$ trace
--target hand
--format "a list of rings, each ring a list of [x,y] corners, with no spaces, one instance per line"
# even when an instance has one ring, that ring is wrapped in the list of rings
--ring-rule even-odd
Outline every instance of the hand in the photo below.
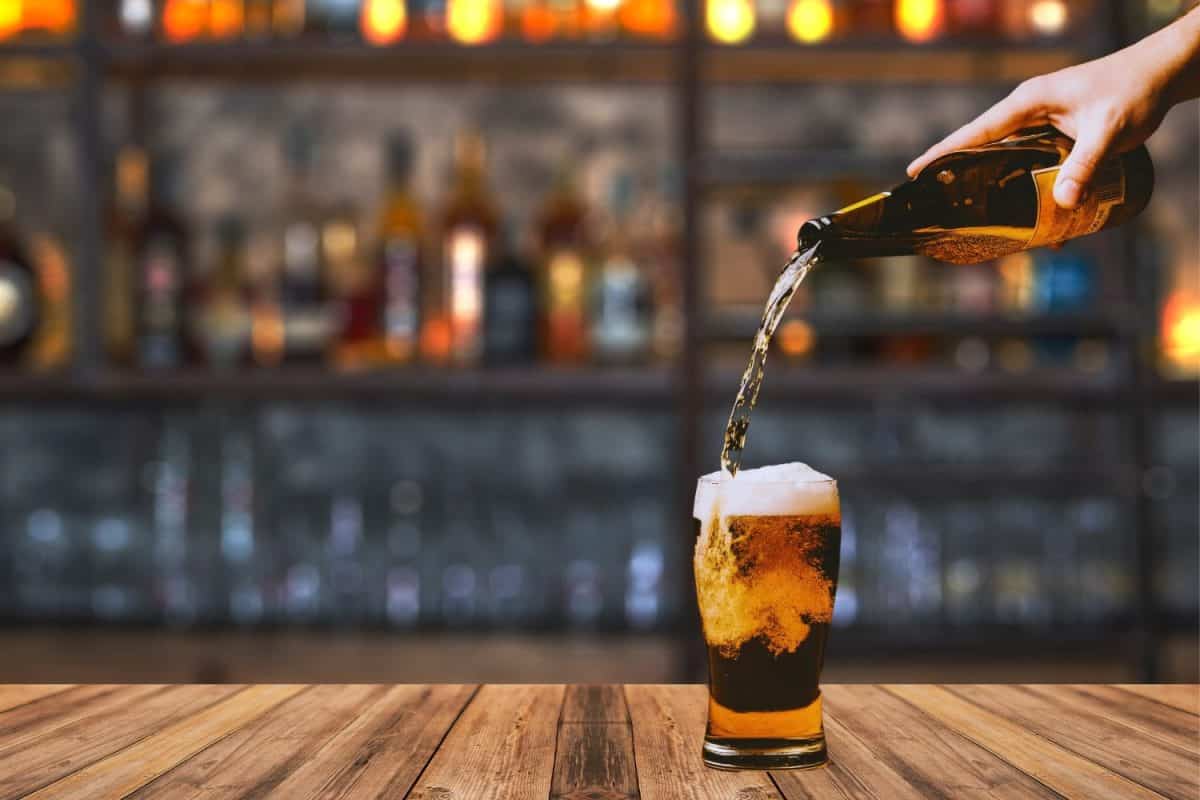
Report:
[[[1123,152],[1139,146],[1156,130],[1171,105],[1189,95],[1197,65],[1200,15],[1195,10],[1169,27],[1129,47],[1105,57],[1025,81],[996,105],[934,146],[910,164],[907,171],[912,178],[935,159],[950,152],[998,140],[1023,128],[1049,123],[1076,141],[1073,149],[1062,165],[1054,187],[1055,201],[1063,208],[1077,207],[1099,163],[1109,154]]]

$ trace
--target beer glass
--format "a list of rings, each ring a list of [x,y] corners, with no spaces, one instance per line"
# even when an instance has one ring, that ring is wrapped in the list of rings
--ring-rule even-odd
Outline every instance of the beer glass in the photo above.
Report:
[[[840,510],[836,482],[800,463],[740,471],[735,479],[722,472],[700,478],[693,511],[697,527],[694,572],[709,664],[709,706],[702,758],[709,766],[728,769],[814,768],[827,762],[819,683],[836,591],[840,542]]]

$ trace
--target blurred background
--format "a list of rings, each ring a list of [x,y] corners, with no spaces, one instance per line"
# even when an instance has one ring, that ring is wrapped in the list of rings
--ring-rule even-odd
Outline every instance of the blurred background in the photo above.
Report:
[[[690,572],[694,478],[717,467],[721,432],[766,294],[801,222],[903,180],[907,160],[1028,77],[1108,52],[1174,19],[1188,3],[1165,0],[0,0],[0,253],[17,279],[0,306],[0,681],[672,681],[704,678]],[[1152,206],[1135,224],[1063,247],[960,268],[916,258],[820,265],[797,297],[777,341],[747,452],[747,464],[803,460],[841,480],[844,554],[827,680],[1197,680],[1200,397],[1200,120],[1195,103],[1175,109],[1149,144],[1159,176]]]

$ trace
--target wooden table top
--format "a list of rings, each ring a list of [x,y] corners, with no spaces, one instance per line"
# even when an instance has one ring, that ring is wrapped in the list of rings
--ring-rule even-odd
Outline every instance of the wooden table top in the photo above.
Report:
[[[699,757],[706,710],[706,688],[694,685],[565,686],[559,685],[0,685],[0,798],[339,798],[618,800],[753,800],[815,798],[1200,798],[1200,686],[1084,685],[835,685],[823,687],[830,766],[806,772],[722,772],[706,768]]]

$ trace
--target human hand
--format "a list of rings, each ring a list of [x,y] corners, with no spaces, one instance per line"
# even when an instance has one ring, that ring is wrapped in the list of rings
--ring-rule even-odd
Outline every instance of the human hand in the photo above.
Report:
[[[1143,143],[1156,130],[1170,106],[1191,92],[1180,93],[1180,74],[1196,72],[1198,15],[1195,11],[1171,26],[1129,47],[1108,56],[1025,81],[1000,102],[926,151],[906,168],[913,178],[929,163],[950,152],[999,140],[1023,128],[1049,123],[1076,141],[1073,149],[1061,167],[1054,188],[1055,201],[1063,208],[1077,207],[1098,165],[1109,154],[1127,151]]]

